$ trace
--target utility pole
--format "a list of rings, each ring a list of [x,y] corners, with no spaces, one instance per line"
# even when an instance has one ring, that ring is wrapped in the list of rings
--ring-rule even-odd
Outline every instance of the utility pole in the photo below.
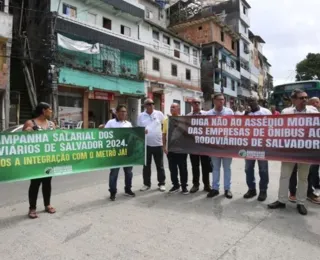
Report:
[[[50,54],[51,59],[48,70],[48,82],[50,90],[49,91],[50,102],[52,106],[53,112],[53,117],[58,120],[59,113],[58,106],[58,87],[59,69],[54,64],[56,49],[56,44],[55,29],[56,19],[57,13],[53,13],[51,20],[51,24],[50,29],[51,27],[50,40],[50,48],[51,56]]]

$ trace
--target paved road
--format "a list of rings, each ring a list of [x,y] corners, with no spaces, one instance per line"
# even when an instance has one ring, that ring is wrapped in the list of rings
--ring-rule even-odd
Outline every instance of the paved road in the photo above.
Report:
[[[178,259],[221,260],[260,260],[281,259],[285,260],[320,259],[320,210],[318,205],[308,204],[309,215],[305,217],[296,214],[295,204],[288,204],[287,210],[271,211],[266,208],[266,204],[276,199],[280,164],[274,162],[270,164],[270,173],[271,177],[268,201],[260,203],[255,200],[246,201],[241,197],[246,190],[244,175],[244,164],[242,160],[233,160],[233,187],[234,199],[228,200],[221,196],[214,199],[207,199],[202,191],[192,195],[176,194],[172,195],[160,193],[154,189],[146,193],[137,192],[137,197],[130,199],[119,194],[116,202],[110,202],[107,198],[107,174],[102,172],[54,178],[53,203],[58,209],[58,213],[52,216],[41,212],[38,220],[30,220],[26,218],[28,182],[7,184],[0,184],[0,260],[44,260],[48,259],[61,260],[77,260],[88,259],[92,260],[121,259]],[[141,185],[141,168],[135,169],[134,190],[138,190]],[[121,176],[118,186],[123,188],[123,180]],[[171,188],[168,181],[167,188]]]

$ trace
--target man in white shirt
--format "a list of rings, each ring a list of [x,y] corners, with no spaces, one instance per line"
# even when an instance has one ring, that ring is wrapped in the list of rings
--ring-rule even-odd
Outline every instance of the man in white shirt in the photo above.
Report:
[[[224,192],[226,198],[231,199],[233,196],[230,189],[231,187],[231,168],[232,158],[211,157],[213,169],[212,178],[213,178],[212,183],[212,189],[207,195],[208,198],[212,198],[219,195],[220,178],[220,174],[221,164],[223,165],[224,171],[224,186],[225,194]],[[234,113],[231,109],[224,106],[225,102],[224,94],[220,93],[214,94],[213,100],[214,104],[214,108],[205,113],[205,115],[222,116],[230,115],[234,115]]]
[[[235,115],[244,115],[245,114],[245,110],[243,105],[240,105],[239,108],[235,113]]]
[[[285,208],[288,200],[288,186],[289,182],[295,163],[289,162],[282,162],[281,167],[281,172],[279,188],[278,199],[277,201],[268,205],[269,208],[272,209]],[[297,208],[298,212],[302,215],[307,215],[307,210],[304,204],[306,200],[307,196],[308,184],[308,179],[310,164],[298,163],[298,180],[299,178],[297,189]],[[292,97],[295,101],[293,107],[285,108],[282,112],[282,114],[297,114],[316,113],[320,113],[314,107],[305,105],[307,104],[308,97],[307,93],[301,90],[295,90],[292,95]]]
[[[147,159],[146,164],[143,169],[143,179],[144,185],[141,189],[141,191],[146,191],[150,189],[151,185],[151,167],[152,157],[154,158],[157,170],[157,175],[159,190],[163,192],[166,190],[165,185],[165,180],[166,178],[163,163],[163,150],[162,129],[162,125],[165,118],[162,112],[154,109],[154,103],[152,99],[146,99],[144,103],[145,111],[140,114],[138,118],[138,126],[145,127],[146,131]]]
[[[127,109],[125,105],[118,105],[116,109],[116,113],[117,117],[114,119],[109,120],[105,126],[105,128],[131,128],[132,124],[130,122],[126,121],[127,115]],[[115,202],[117,190],[117,184],[118,176],[120,168],[112,168],[109,177],[109,182],[110,200]],[[124,167],[123,170],[124,170],[125,178],[125,194],[126,196],[135,197],[135,194],[131,191],[132,185],[132,178],[133,176],[132,171],[133,167]]]
[[[248,191],[244,196],[245,199],[249,199],[254,197],[257,195],[255,177],[255,166],[256,160],[245,160],[245,164],[246,182],[248,187]],[[265,201],[267,197],[267,192],[269,180],[268,165],[268,161],[262,160],[257,160],[258,164],[260,180],[259,186],[260,192],[258,197],[258,201]],[[252,96],[248,98],[248,104],[252,110],[247,114],[250,116],[257,116],[272,115],[271,111],[263,107],[259,106],[257,98]]]
[[[192,167],[193,181],[193,187],[191,188],[190,193],[194,193],[198,191],[199,190],[200,182],[200,162],[201,164],[202,175],[202,179],[204,186],[204,191],[209,192],[211,191],[210,178],[209,176],[212,171],[211,162],[211,160],[209,156],[193,154],[190,154],[190,158]],[[193,111],[186,115],[191,116],[200,116],[205,114],[206,112],[200,109],[201,102],[200,99],[195,98],[194,100],[193,98],[192,105]]]

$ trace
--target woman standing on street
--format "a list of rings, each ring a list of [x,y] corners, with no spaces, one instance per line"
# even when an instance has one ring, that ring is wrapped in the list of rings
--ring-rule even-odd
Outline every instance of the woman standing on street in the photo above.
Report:
[[[50,214],[54,214],[56,211],[50,204],[51,192],[51,181],[52,177],[46,177],[44,178],[32,179],[30,184],[29,191],[29,211],[28,216],[32,219],[38,218],[36,211],[36,207],[38,194],[41,183],[42,185],[42,189],[45,211]],[[52,110],[50,105],[46,103],[42,102],[37,105],[35,112],[35,119],[29,120],[24,124],[23,131],[38,131],[51,130],[55,130],[56,128],[55,124],[49,120],[52,115]]]

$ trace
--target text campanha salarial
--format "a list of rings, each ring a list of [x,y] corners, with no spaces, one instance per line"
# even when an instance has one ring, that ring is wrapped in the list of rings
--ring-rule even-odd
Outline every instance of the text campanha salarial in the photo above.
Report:
[[[59,152],[66,152],[84,150],[97,149],[101,149],[106,146],[103,140],[108,139],[112,139],[114,136],[113,131],[100,131],[96,136],[94,132],[67,132],[51,133],[50,136],[46,133],[29,133],[21,135],[17,134],[4,135],[0,135],[0,156],[22,155],[27,154],[41,153],[41,145],[49,143],[57,143],[59,147]]]
[[[232,146],[248,146],[253,144],[250,141],[251,138],[263,138],[264,142],[263,147],[272,148],[286,148],[309,149],[320,149],[320,117],[309,117],[292,117],[286,118],[282,117],[278,118],[259,117],[245,118],[225,118],[221,117],[209,118],[191,118],[191,124],[192,126],[188,128],[188,134],[195,136],[195,142],[201,144],[223,145]]]

